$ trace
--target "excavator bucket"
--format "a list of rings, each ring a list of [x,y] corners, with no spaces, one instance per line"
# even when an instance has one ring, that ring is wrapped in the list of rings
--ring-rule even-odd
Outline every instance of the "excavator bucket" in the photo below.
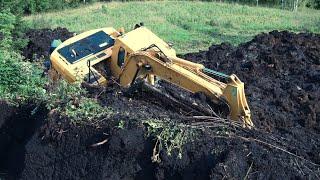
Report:
[[[245,96],[244,89],[244,83],[240,81],[238,77],[235,75],[231,75],[229,81],[229,82],[223,93],[223,95],[227,102],[230,107],[231,113],[230,111],[230,115],[231,119],[238,119],[240,118],[243,122],[244,126],[249,128],[254,127],[254,126],[251,120],[251,115],[249,107]]]

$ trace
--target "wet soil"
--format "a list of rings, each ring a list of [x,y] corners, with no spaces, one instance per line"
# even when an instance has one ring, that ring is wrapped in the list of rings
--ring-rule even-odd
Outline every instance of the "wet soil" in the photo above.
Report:
[[[246,84],[246,94],[249,100],[253,119],[258,127],[271,131],[275,128],[287,128],[297,126],[305,127],[319,131],[320,125],[320,106],[319,102],[320,86],[320,37],[319,35],[300,33],[302,34],[295,34],[284,31],[282,32],[274,31],[267,34],[261,34],[257,36],[251,41],[236,47],[229,44],[214,45],[209,48],[210,51],[184,55],[184,57],[204,64],[209,68],[231,74],[235,74]]]
[[[203,128],[199,131],[196,139],[184,146],[181,160],[177,156],[176,150],[170,156],[164,151],[160,152],[161,163],[152,163],[151,158],[156,139],[146,136],[146,129],[141,120],[152,118],[180,121],[184,118],[185,110],[177,105],[144,91],[137,91],[134,96],[129,96],[115,85],[104,89],[92,90],[91,96],[98,96],[102,104],[112,108],[114,112],[112,116],[94,124],[80,125],[74,125],[67,119],[59,117],[55,112],[48,112],[40,107],[37,111],[33,111],[35,107],[31,105],[26,107],[13,107],[4,102],[1,103],[0,124],[0,176],[9,179],[225,179],[320,179],[320,136],[319,95],[320,69],[319,65],[320,53],[320,36],[313,34],[282,32],[274,31],[256,36],[253,40],[235,47],[229,44],[214,45],[210,47],[208,51],[183,55],[182,57],[196,62],[203,63],[209,68],[230,74],[234,73],[245,83],[246,92],[256,130],[239,130],[234,127],[224,131],[233,135],[227,136],[217,135],[217,128]],[[69,33],[59,30],[44,30],[29,31],[30,39],[43,39],[48,38],[53,39],[52,34],[59,34],[55,38],[68,37]],[[33,53],[41,54],[47,56],[45,48],[50,46],[51,41],[42,41],[38,44],[30,45],[30,49],[35,46],[35,50],[26,50],[27,57],[33,57]],[[176,89],[160,81],[162,86],[171,91]],[[92,147],[92,145],[107,140],[103,145]],[[120,120],[125,122],[124,128],[118,126]]]
[[[61,27],[52,30],[50,29],[32,29],[27,31],[25,35],[25,38],[29,40],[29,41],[26,47],[22,49],[22,55],[27,59],[32,61],[41,59],[42,58],[48,59],[49,58],[50,48],[51,42],[56,39],[61,39],[59,40],[64,41],[69,38],[73,36],[73,33],[68,31],[66,28],[59,28]]]

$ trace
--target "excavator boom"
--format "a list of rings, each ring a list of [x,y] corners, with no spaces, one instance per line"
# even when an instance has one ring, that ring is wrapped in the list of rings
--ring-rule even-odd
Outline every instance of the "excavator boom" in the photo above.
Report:
[[[139,77],[145,77],[151,85],[156,77],[165,80],[193,93],[203,93],[216,103],[223,101],[229,105],[230,109],[230,117],[235,120],[242,119],[243,123],[246,127],[252,127],[253,125],[250,114],[250,110],[247,103],[244,92],[244,84],[234,75],[228,76],[221,73],[229,82],[226,84],[216,80],[203,72],[216,72],[203,67],[203,65],[195,63],[178,58],[172,58],[167,62],[155,57],[150,53],[143,51],[131,54],[128,58],[128,62],[124,67],[122,72],[120,75],[120,84],[125,87],[129,87]]]

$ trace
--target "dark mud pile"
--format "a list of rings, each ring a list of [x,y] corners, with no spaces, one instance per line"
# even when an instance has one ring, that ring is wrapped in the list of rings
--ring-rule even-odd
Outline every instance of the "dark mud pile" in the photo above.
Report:
[[[320,36],[311,34],[295,34],[284,31],[282,32],[274,31],[267,34],[261,34],[257,36],[251,41],[236,47],[229,44],[215,45],[211,46],[207,52],[185,55],[186,58],[195,60],[206,65],[207,67],[230,74],[234,73],[246,84],[246,94],[249,99],[250,105],[255,123],[259,128],[263,128],[269,130],[276,128],[299,126],[317,130],[320,131],[320,88]]]
[[[5,113],[1,113],[0,120],[0,159],[0,177],[11,179],[225,179],[320,179],[320,162],[319,101],[319,82],[320,36],[311,34],[297,34],[275,31],[270,33],[258,35],[251,41],[235,47],[228,44],[215,45],[210,47],[208,51],[183,55],[184,58],[205,64],[207,67],[230,74],[235,73],[246,84],[246,92],[252,113],[253,120],[257,127],[254,131],[230,129],[225,131],[234,135],[229,137],[217,135],[215,128],[205,128],[200,131],[196,140],[185,145],[181,159],[178,158],[175,150],[170,157],[165,151],[160,152],[161,163],[152,163],[151,158],[155,140],[151,137],[147,138],[145,125],[141,124],[141,120],[152,118],[168,118],[174,121],[180,121],[183,117],[180,112],[175,106],[160,100],[147,92],[138,91],[136,96],[129,96],[124,93],[115,85],[104,90],[94,90],[91,96],[98,96],[102,104],[112,108],[114,113],[111,117],[97,123],[84,126],[74,125],[64,118],[40,108],[35,111],[33,106],[18,108],[12,108],[4,103],[0,104]],[[47,44],[34,44],[41,49],[50,46],[50,40]],[[107,141],[103,145],[92,147],[95,143]],[[118,127],[121,121],[125,122],[124,127]],[[44,49],[42,55],[47,55]],[[42,33],[36,33],[37,37]]]
[[[22,54],[26,59],[33,60],[37,60],[41,58],[48,58],[49,56],[49,51],[51,43],[54,39],[59,39],[62,41],[64,41],[69,38],[73,36],[73,33],[68,31],[66,28],[59,28],[61,27],[54,29],[42,29],[38,30],[36,29],[28,30],[25,35],[25,38],[29,40],[28,44],[27,45],[23,50],[22,48]]]

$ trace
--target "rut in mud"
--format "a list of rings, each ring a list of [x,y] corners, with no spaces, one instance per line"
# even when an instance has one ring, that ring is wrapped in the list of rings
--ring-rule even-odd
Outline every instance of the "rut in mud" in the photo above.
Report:
[[[39,110],[31,117],[25,112],[23,117],[10,113],[0,119],[1,131],[1,146],[8,142],[6,134],[11,133],[15,126],[22,127],[19,123],[36,119],[39,124],[26,136],[22,134],[26,139],[10,146],[14,149],[24,149],[20,152],[12,151],[1,150],[2,157],[8,157],[6,163],[2,163],[0,167],[0,176],[7,177],[11,179],[77,179],[81,178],[90,179],[217,179],[228,178],[241,179],[245,178],[254,179],[287,179],[306,178],[315,179],[319,178],[320,158],[320,132],[319,97],[320,69],[319,65],[320,53],[320,36],[306,33],[296,34],[288,32],[273,31],[256,36],[253,40],[235,47],[229,44],[214,45],[210,47],[208,51],[183,55],[187,59],[204,64],[209,68],[230,74],[234,73],[245,83],[246,93],[257,129],[252,131],[245,131],[235,127],[228,129],[234,136],[228,138],[217,136],[215,128],[205,128],[199,134],[196,140],[185,145],[181,159],[177,158],[177,151],[170,156],[163,151],[160,155],[162,161],[158,163],[151,163],[152,150],[155,144],[154,138],[146,138],[146,127],[141,123],[141,119],[156,118],[161,119],[168,118],[174,121],[181,121],[183,117],[180,111],[164,101],[159,101],[147,92],[138,92],[138,96],[131,97],[127,96],[117,87],[109,87],[99,98],[102,104],[113,108],[115,115],[95,125],[77,126],[70,124],[68,120],[51,113],[44,119],[45,110]],[[53,30],[44,29],[29,32],[30,39],[37,39],[24,54],[30,58],[33,53],[46,56],[51,40],[56,39],[53,34],[58,33],[58,38],[69,37],[72,33],[59,29]],[[23,157],[18,165],[9,164],[16,155]],[[94,148],[90,145],[107,140],[105,144]],[[126,122],[123,129],[116,126],[121,120]],[[18,112],[22,110],[11,110]],[[5,103],[0,106],[5,107]]]

